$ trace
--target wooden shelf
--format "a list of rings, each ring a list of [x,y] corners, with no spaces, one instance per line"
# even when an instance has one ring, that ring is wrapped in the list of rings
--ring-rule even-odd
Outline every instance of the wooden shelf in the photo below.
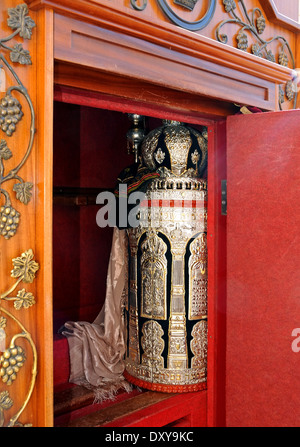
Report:
[[[112,189],[106,188],[83,188],[77,187],[79,188],[65,187],[53,187],[53,204],[57,205],[74,206],[81,206],[96,205],[96,199],[98,194],[104,191],[113,191]]]
[[[82,387],[76,386],[61,391],[55,394],[55,425],[61,427],[156,427],[168,426],[177,427],[184,423],[184,426],[202,426],[206,425],[206,391],[194,393],[175,394],[146,391],[135,389],[130,393],[120,392],[114,401],[105,401],[99,404],[93,402],[93,392]]]

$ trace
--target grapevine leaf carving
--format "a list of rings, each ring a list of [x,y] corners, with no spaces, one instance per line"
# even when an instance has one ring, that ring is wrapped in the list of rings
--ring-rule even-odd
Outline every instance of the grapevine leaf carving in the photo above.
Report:
[[[15,43],[9,44],[17,35],[24,39],[31,39],[32,34],[32,30],[36,25],[34,21],[28,15],[28,6],[24,3],[8,9],[8,15],[7,24],[13,31],[8,37],[0,37],[0,66],[4,68],[11,75],[15,82],[8,88],[5,94],[0,100],[0,130],[5,133],[7,137],[12,137],[18,128],[18,124],[23,117],[22,104],[12,93],[17,92],[26,102],[29,108],[31,118],[27,146],[19,163],[17,163],[6,173],[6,161],[13,157],[14,155],[7,145],[4,139],[0,139],[0,198],[5,201],[0,206],[0,236],[3,236],[7,240],[14,236],[19,226],[20,218],[20,213],[12,206],[12,202],[9,191],[5,188],[4,184],[11,180],[15,180],[13,189],[16,193],[16,199],[27,205],[32,195],[31,190],[33,186],[31,182],[26,182],[19,176],[19,172],[28,159],[32,150],[35,133],[35,115],[33,105],[28,91],[14,69],[12,64],[31,65],[32,63],[29,51],[25,49],[21,43]]]
[[[33,260],[33,252],[31,248],[25,252],[19,257],[15,258],[12,260],[14,267],[10,274],[14,278],[22,278],[22,281],[26,283],[32,283],[35,278],[35,274],[39,268],[39,264]]]
[[[4,423],[4,410],[7,410],[11,408],[13,404],[13,400],[11,399],[8,391],[4,391],[0,393],[0,427],[3,427]]]
[[[7,147],[7,143],[6,140],[2,139],[1,138],[0,145],[0,158],[4,159],[2,160],[7,160],[11,158],[12,157],[12,153],[10,149]]]
[[[15,44],[13,48],[10,53],[10,58],[12,62],[16,62],[21,64],[24,65],[30,65],[32,64],[31,57],[29,51],[24,49],[22,45],[23,44]]]
[[[35,386],[37,371],[37,350],[30,334],[19,320],[6,308],[0,306],[0,312],[5,314],[11,320],[18,325],[21,331],[13,335],[7,348],[5,342],[6,337],[5,330],[7,322],[7,318],[0,316],[0,331],[5,338],[2,342],[1,349],[2,354],[0,357],[0,379],[5,386],[11,386],[18,378],[18,373],[23,366],[27,358],[27,354],[23,346],[16,343],[17,339],[22,339],[29,343],[33,355],[31,373],[31,378],[30,383],[22,404],[14,415],[11,416],[6,426],[4,415],[5,411],[12,407],[14,403],[10,397],[8,391],[0,393],[0,427],[22,427],[33,426],[29,423],[22,424],[19,420],[20,415],[22,414],[30,399]],[[39,264],[33,260],[33,249],[29,249],[16,258],[12,260],[14,268],[11,272],[12,278],[17,278],[15,282],[9,289],[4,292],[0,293],[0,300],[13,301],[15,309],[28,308],[35,304],[34,295],[23,288],[17,292],[17,296],[11,296],[21,281],[29,283],[33,281],[36,272],[39,268]]]
[[[27,309],[28,308],[35,304],[35,300],[33,294],[29,292],[25,292],[27,291],[24,289],[20,290],[19,290],[17,294],[17,298],[15,299],[14,306],[17,310],[20,310],[22,307]]]
[[[257,42],[251,45],[251,52],[256,56],[264,58],[276,64],[276,57],[270,49],[269,45],[276,41],[282,45],[278,55],[278,63],[283,66],[288,66],[290,60],[293,69],[295,69],[295,61],[293,53],[287,40],[282,36],[278,35],[268,40],[264,40],[261,36],[266,28],[266,20],[260,8],[256,7],[252,10],[252,14],[247,11],[244,0],[239,0],[241,14],[240,18],[236,10],[236,4],[234,0],[223,0],[223,4],[226,12],[230,15],[230,19],[223,20],[217,27],[216,32],[216,37],[218,41],[226,44],[228,41],[228,36],[220,31],[225,24],[235,24],[241,27],[236,37],[237,43],[237,47],[245,52],[249,46],[246,31],[256,38]],[[282,87],[279,90],[279,108],[282,109],[281,105],[284,101],[284,94],[289,101],[293,101],[294,108],[296,108],[297,100],[297,91],[294,81],[289,81],[285,87],[285,93]]]
[[[9,8],[8,11],[9,18],[7,19],[7,23],[10,28],[14,30],[20,30],[19,35],[25,39],[31,39],[32,33],[32,28],[35,27],[35,23],[28,15],[28,8],[26,4],[16,5],[16,8]]]
[[[20,183],[16,183],[13,187],[13,189],[16,193],[16,198],[20,201],[25,204],[28,204],[31,199],[32,195],[32,191],[33,185],[31,182],[24,182]]]

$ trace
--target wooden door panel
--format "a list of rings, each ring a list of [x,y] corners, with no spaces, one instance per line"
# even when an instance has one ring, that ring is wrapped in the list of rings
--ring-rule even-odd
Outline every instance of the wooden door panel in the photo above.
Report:
[[[299,377],[300,355],[292,350],[292,331],[300,326],[299,236],[300,218],[299,191],[300,167],[299,145],[300,139],[300,110],[287,112],[263,113],[253,115],[229,117],[227,124],[227,168],[228,190],[227,241],[227,335],[226,362],[226,417],[228,426],[300,426],[300,385]]]

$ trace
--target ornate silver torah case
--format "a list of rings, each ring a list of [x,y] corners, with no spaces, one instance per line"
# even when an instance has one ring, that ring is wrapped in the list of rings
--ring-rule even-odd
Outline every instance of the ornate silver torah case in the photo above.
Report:
[[[144,138],[141,148],[144,165],[160,174],[148,184],[145,199],[140,208],[139,227],[127,229],[129,245],[129,288],[127,307],[127,348],[125,378],[137,385],[148,389],[169,392],[195,391],[206,388],[207,344],[207,183],[203,176],[206,169],[207,157],[207,133],[206,128],[201,132],[176,121],[164,121],[162,126],[152,131]]]

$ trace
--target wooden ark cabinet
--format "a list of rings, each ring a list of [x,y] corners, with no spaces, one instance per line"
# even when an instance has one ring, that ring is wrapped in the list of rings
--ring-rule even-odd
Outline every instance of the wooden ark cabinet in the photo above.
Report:
[[[2,126],[0,149],[1,206],[13,207],[20,215],[16,234],[6,239],[2,231],[0,264],[1,290],[0,329],[6,333],[6,349],[20,347],[27,356],[19,359],[20,366],[11,385],[2,380],[6,372],[1,359],[0,405],[2,426],[31,424],[36,427],[71,426],[167,427],[226,426],[299,426],[300,382],[298,378],[300,354],[292,350],[292,331],[300,326],[298,263],[299,249],[299,163],[298,142],[300,138],[295,67],[299,66],[299,25],[293,8],[282,11],[280,1],[197,1],[192,11],[169,0],[129,1],[103,0],[28,0],[21,5],[15,0],[3,0],[1,4],[1,100],[9,93],[22,104],[23,116],[18,118],[15,132],[10,136]],[[92,405],[92,397],[77,388],[71,416],[66,413],[65,401],[72,385],[67,385],[69,364],[66,340],[57,335],[57,330],[67,320],[93,320],[101,309],[112,229],[98,229],[95,218],[97,207],[93,201],[100,190],[113,188],[117,173],[132,161],[126,150],[126,133],[129,127],[128,112],[148,116],[152,127],[165,118],[208,127],[208,364],[207,391],[173,395],[150,392],[119,395],[116,404]],[[227,214],[222,211],[222,180],[227,180]],[[1,101],[1,114],[6,117],[5,104]],[[229,21],[234,13],[235,24]]]

